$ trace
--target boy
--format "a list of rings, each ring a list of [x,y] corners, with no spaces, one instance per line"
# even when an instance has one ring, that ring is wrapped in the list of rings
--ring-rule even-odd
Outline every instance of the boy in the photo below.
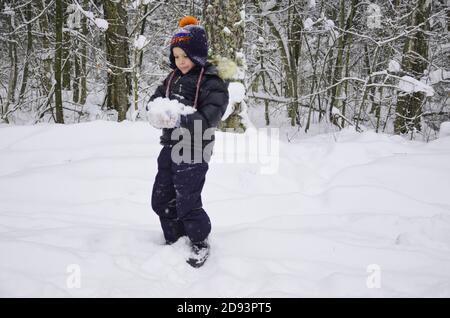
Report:
[[[216,128],[226,110],[229,98],[227,85],[218,75],[217,69],[207,61],[208,47],[207,36],[204,28],[198,25],[198,21],[193,17],[188,16],[182,19],[179,24],[180,28],[172,38],[170,49],[170,63],[173,70],[156,91],[149,101],[159,98],[174,99],[188,107],[193,107],[196,111],[189,114],[177,114],[174,121],[163,129],[161,139],[162,149],[158,157],[158,170],[153,187],[152,198],[152,208],[159,216],[166,243],[171,244],[175,242],[182,236],[187,235],[191,241],[192,251],[187,262],[194,267],[201,267],[209,255],[208,236],[211,230],[211,225],[209,217],[202,205],[201,194],[203,188],[214,141],[214,133],[210,130]],[[180,154],[178,145],[182,146],[182,161],[178,160]],[[159,116],[152,113],[150,108],[149,116]]]

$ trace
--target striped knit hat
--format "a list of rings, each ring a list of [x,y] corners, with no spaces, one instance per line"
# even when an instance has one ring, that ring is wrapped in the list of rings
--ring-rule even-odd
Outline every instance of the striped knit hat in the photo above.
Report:
[[[186,16],[179,21],[179,28],[172,37],[170,48],[170,62],[172,68],[176,68],[175,59],[173,53],[173,48],[176,47],[183,49],[187,56],[196,64],[202,66],[206,64],[208,52],[208,43],[206,31],[202,26],[198,25],[198,20],[191,16]]]

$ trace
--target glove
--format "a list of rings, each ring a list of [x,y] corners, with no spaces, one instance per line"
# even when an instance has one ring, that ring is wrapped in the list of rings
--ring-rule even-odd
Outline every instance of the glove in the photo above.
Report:
[[[159,129],[164,128],[171,128],[180,127],[181,115],[186,115],[194,113],[196,111],[192,107],[183,105],[185,104],[180,103],[176,100],[171,100],[164,98],[158,98],[148,104],[147,118],[152,126]]]
[[[180,115],[179,113],[175,113],[169,110],[167,110],[163,112],[155,111],[151,111],[151,109],[148,113],[148,119],[151,125],[158,129],[167,128],[173,128],[179,126],[180,119]]]

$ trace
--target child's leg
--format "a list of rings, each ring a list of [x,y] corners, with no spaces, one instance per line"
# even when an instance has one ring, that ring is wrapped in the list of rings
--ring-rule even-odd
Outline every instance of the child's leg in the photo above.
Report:
[[[183,223],[186,233],[192,242],[199,242],[205,240],[208,236],[211,230],[211,225],[209,217],[202,207],[201,193],[205,182],[205,178],[208,168],[208,164],[204,162],[202,163],[189,164],[185,163],[178,164],[172,163],[173,180],[176,192],[176,201],[178,217]]]
[[[178,219],[176,207],[176,197],[174,185],[172,180],[171,159],[171,148],[166,146],[161,151],[158,157],[158,170],[153,187],[152,196],[152,208],[159,216],[165,239],[168,243],[172,243],[185,234],[183,223]]]

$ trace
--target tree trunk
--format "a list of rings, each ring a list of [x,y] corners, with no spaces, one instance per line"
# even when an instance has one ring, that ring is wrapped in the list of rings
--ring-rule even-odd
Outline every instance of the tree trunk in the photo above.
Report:
[[[116,110],[118,114],[118,121],[122,121],[126,119],[126,114],[130,106],[129,99],[129,95],[131,91],[131,83],[129,69],[129,47],[128,40],[129,38],[127,28],[128,20],[127,13],[123,6],[123,0],[119,3],[111,0],[104,0],[104,8],[105,16],[109,24],[106,34],[107,57],[109,65],[108,84],[108,107]]]
[[[29,70],[29,61],[31,54],[33,40],[32,33],[32,25],[30,21],[31,21],[32,17],[32,7],[30,3],[29,3],[26,8],[26,13],[25,15],[28,23],[27,26],[27,45],[26,58],[23,70],[22,81],[22,83],[19,95],[19,100],[18,102],[19,104],[24,95],[27,87],[28,82]]]
[[[55,31],[56,33],[55,64],[54,68],[55,78],[55,101],[56,119],[56,123],[64,123],[63,111],[62,98],[62,63],[63,27],[63,8],[62,1],[56,1]]]
[[[71,73],[72,65],[70,55],[71,47],[70,42],[71,44],[71,36],[69,32],[63,31],[62,57],[63,76],[62,87],[66,90],[71,90]],[[66,12],[68,4],[68,0],[60,0],[56,2],[61,1],[63,16],[62,21],[63,19],[63,29],[65,25],[67,20],[67,12]]]
[[[341,129],[345,127],[345,120],[347,104],[348,88],[348,81],[345,81],[344,86],[344,94],[345,98],[342,101],[342,110],[341,108],[342,120],[340,125]],[[352,39],[350,35],[349,44],[347,47],[346,59],[345,64],[345,77],[349,77],[350,73],[349,72],[349,63],[350,59],[351,43]]]
[[[86,41],[82,41],[81,46],[81,63],[80,67],[81,71],[80,78],[80,93],[79,104],[83,105],[86,103],[87,95],[87,46]],[[87,39],[88,34],[87,19],[85,15],[83,15],[81,20],[82,26],[82,33],[84,38]],[[84,10],[88,8],[89,0],[84,0],[83,6]]]
[[[80,56],[75,51],[74,58],[74,62],[75,72],[74,77],[72,82],[73,84],[73,100],[74,104],[79,102],[80,94],[80,90],[81,70],[81,65]],[[77,45],[78,41],[76,41]]]
[[[332,84],[333,85],[331,93],[331,100],[329,112],[330,120],[332,122],[338,126],[340,126],[337,121],[338,117],[336,119],[333,115],[333,108],[335,107],[341,111],[342,109],[342,95],[341,97],[342,84],[338,85],[334,85],[342,79],[342,72],[344,68],[344,62],[343,57],[346,46],[348,43],[351,35],[349,33],[345,33],[340,35],[338,42],[336,60],[335,58],[334,74]],[[353,23],[353,19],[356,13],[357,7],[360,0],[352,0],[350,11],[346,21],[345,18],[346,13],[345,6],[345,0],[340,0],[340,28],[347,31],[352,27]]]
[[[426,32],[429,28],[429,23],[425,21],[430,17],[431,1],[425,0],[418,0],[417,5],[410,24],[412,26],[417,26],[423,23],[424,25],[419,28],[415,33],[409,36],[405,43],[403,54],[402,66],[402,70],[419,81],[422,76],[428,65],[428,46],[426,38]],[[408,132],[421,131],[421,125],[420,120],[422,112],[422,106],[425,100],[425,94],[422,92],[407,93],[398,91],[398,97],[396,117],[394,123],[394,130],[396,134],[403,134]]]
[[[51,97],[52,80],[51,76],[52,72],[52,58],[50,53],[51,49],[50,41],[48,35],[50,33],[48,17],[47,13],[45,13],[40,16],[39,20],[40,28],[42,35],[42,68],[40,78],[42,85],[42,95]],[[46,0],[38,0],[37,3],[38,11],[42,12],[47,5]]]
[[[302,32],[302,22],[294,3],[288,11],[288,18],[286,32],[283,31],[282,26],[278,25],[277,20],[272,20],[269,14],[267,22],[272,34],[275,36],[281,58],[282,68],[284,73],[283,80],[286,82],[281,86],[285,88],[284,95],[291,100],[287,109],[291,124],[293,126],[300,124],[299,117],[299,94],[298,90],[299,86],[299,73],[298,66],[302,43],[301,30]],[[280,9],[280,5],[276,4],[271,10],[275,12]],[[256,0],[257,7],[261,7],[260,1]]]
[[[140,35],[144,35],[145,33],[145,28],[147,19],[145,18],[144,18],[141,25]],[[139,54],[139,58],[138,65],[139,70],[140,70],[142,66],[143,56],[143,50],[141,50]],[[143,9],[143,13],[142,17],[145,17],[148,11],[148,4],[144,4]]]
[[[243,52],[243,47],[245,24],[244,17],[240,14],[244,12],[244,0],[205,0],[204,5],[205,28],[208,34],[208,38],[209,46],[212,52],[212,60],[219,64],[225,59],[233,61],[237,66],[241,73],[245,73],[245,62]],[[246,113],[246,105],[244,101],[232,105],[233,111],[225,121],[219,124],[219,128],[223,130],[229,128],[239,131],[244,131],[246,128],[242,121],[241,112]],[[243,83],[243,78],[239,76],[239,71],[235,71],[237,72],[225,80]],[[225,31],[227,27],[229,31]]]
[[[18,70],[17,51],[17,45],[13,35],[9,36],[10,42],[9,40],[8,48],[10,60],[10,69],[9,76],[7,97],[6,104],[2,112],[2,115],[7,113],[10,105],[15,103],[15,95],[16,91]],[[11,33],[15,27],[14,17],[10,15],[9,19],[9,27]],[[6,115],[3,119],[8,123],[10,123]]]
[[[289,24],[288,41],[289,45],[290,67],[290,87],[292,92],[290,96],[293,97],[293,101],[290,107],[291,119],[291,126],[300,125],[299,102],[299,91],[301,80],[301,76],[299,70],[299,60],[302,48],[302,38],[301,34],[302,30],[302,21],[295,5],[289,10],[289,16],[291,20]]]

